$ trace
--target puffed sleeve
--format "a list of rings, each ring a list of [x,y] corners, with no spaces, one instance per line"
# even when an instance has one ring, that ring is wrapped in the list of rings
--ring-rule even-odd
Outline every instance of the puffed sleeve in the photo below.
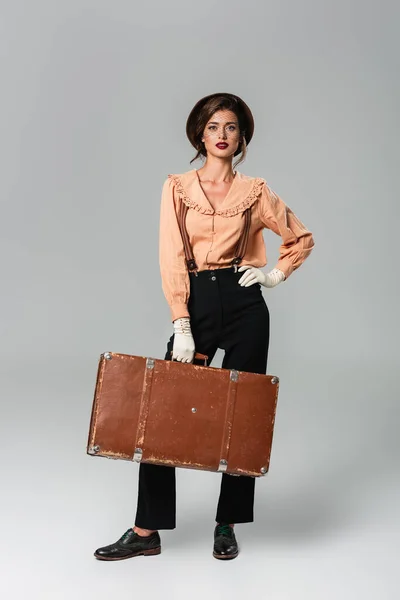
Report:
[[[259,215],[261,220],[265,226],[273,231],[282,238],[282,243],[279,250],[280,256],[276,266],[279,269],[285,274],[285,280],[301,265],[310,254],[314,246],[314,242],[312,234],[293,212],[275,192],[265,183],[262,190],[259,207]]]
[[[174,193],[175,184],[172,178],[167,178],[163,185],[161,199],[159,230],[159,260],[163,292],[169,305],[171,313],[172,322],[178,318],[190,316],[187,305],[190,293],[190,284],[189,277],[186,265],[183,244],[177,218],[176,207],[176,201]]]

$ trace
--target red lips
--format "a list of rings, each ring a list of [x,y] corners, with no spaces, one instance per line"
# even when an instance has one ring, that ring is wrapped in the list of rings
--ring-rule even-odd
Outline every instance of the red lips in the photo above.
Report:
[[[217,146],[215,147],[221,148],[219,149],[224,149],[228,147],[228,144],[226,143],[219,143],[215,145]]]

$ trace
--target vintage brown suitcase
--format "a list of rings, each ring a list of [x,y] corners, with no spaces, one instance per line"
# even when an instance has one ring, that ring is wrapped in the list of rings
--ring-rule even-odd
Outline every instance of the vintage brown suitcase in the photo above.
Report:
[[[211,367],[197,363],[204,355],[196,354],[194,362],[190,364],[167,360],[109,352],[100,355],[86,452],[91,455],[178,467],[228,473],[234,475],[261,476],[268,473],[279,385],[279,377]]]

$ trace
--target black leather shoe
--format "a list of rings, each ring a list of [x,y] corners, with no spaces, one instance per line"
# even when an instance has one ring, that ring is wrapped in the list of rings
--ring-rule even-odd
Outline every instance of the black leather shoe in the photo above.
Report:
[[[222,524],[218,523],[215,528],[214,533],[214,543],[213,556],[218,559],[232,559],[238,556],[239,551],[238,546],[233,528],[228,524]]]
[[[140,536],[130,527],[116,542],[104,547],[99,548],[94,552],[94,556],[98,559],[103,560],[120,560],[142,555],[156,555],[161,553],[161,542],[158,530],[147,536]]]

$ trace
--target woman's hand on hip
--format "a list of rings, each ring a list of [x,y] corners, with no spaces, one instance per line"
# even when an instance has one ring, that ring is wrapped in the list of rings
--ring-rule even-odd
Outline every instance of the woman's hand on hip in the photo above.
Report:
[[[279,269],[275,268],[269,272],[265,273],[260,269],[256,267],[250,265],[246,265],[239,267],[238,272],[245,271],[238,283],[242,286],[248,287],[258,282],[265,287],[270,288],[274,287],[280,283],[285,279],[285,274]]]
[[[194,338],[193,338],[190,325],[190,317],[177,318],[173,323],[174,333],[174,339],[172,355],[172,359],[177,361],[189,363],[193,361],[195,350]]]

